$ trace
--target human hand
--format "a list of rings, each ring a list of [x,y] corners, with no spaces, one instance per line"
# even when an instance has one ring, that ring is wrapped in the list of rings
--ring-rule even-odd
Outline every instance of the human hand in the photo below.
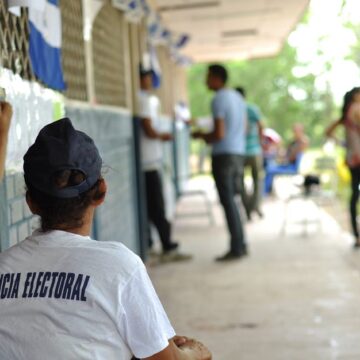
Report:
[[[9,102],[0,102],[0,134],[6,135],[8,133],[10,126],[12,116],[13,112],[12,107]]]
[[[197,360],[210,360],[212,359],[212,355],[208,348],[205,345],[198,341],[194,339],[190,339],[185,337],[181,337],[181,339],[182,343],[185,339],[185,343],[183,343],[183,345],[178,346],[181,350],[188,354],[192,356]]]
[[[179,347],[184,345],[189,341],[191,341],[191,339],[188,339],[190,338],[183,336],[179,336],[177,335],[172,339],[176,345],[177,346]]]
[[[168,133],[164,133],[160,135],[160,139],[163,141],[169,141],[173,140],[173,138],[172,134]]]

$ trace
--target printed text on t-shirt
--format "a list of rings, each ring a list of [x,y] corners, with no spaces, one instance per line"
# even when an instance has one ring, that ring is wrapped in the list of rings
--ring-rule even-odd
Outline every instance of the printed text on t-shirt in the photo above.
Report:
[[[10,273],[0,274],[0,299],[33,298],[45,298],[64,299],[78,301],[86,301],[86,290],[91,277],[89,275],[61,272],[29,272],[25,274],[19,273]]]

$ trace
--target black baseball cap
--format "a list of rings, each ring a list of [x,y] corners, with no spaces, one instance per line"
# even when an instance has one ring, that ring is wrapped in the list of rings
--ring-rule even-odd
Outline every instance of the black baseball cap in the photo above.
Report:
[[[102,159],[94,142],[88,135],[74,128],[69,118],[63,118],[44,127],[39,133],[34,143],[28,150],[24,157],[24,175],[26,184],[34,187],[34,188],[47,194],[59,198],[73,198],[87,191],[98,181],[101,176]],[[60,170],[77,170],[81,172],[85,175],[85,180],[78,185],[59,189],[54,185],[54,175]]]

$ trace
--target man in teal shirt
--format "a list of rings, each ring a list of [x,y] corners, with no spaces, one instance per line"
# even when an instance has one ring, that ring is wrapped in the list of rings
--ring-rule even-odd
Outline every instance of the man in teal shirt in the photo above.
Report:
[[[240,186],[242,199],[248,219],[251,220],[252,214],[255,211],[261,218],[263,215],[261,210],[262,178],[263,161],[262,156],[262,134],[263,128],[261,120],[262,115],[258,107],[251,104],[247,104],[247,114],[248,120],[247,127],[246,142],[244,168],[250,167],[253,183],[253,191],[249,194],[244,183],[244,178],[242,175],[242,186]],[[246,95],[244,88],[240,87],[236,88],[236,89],[245,99]]]

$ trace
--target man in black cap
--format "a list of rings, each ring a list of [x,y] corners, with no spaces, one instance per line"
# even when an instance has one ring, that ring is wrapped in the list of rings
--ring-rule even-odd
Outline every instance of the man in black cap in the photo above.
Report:
[[[12,108],[10,104],[4,101],[0,101],[0,181],[1,183],[4,173],[6,154],[7,142],[9,129],[12,116]]]
[[[142,126],[141,141],[141,157],[145,180],[148,222],[153,224],[158,232],[162,246],[163,253],[161,257],[162,261],[179,261],[191,259],[191,255],[180,253],[178,249],[178,243],[172,241],[171,234],[171,224],[166,217],[165,205],[161,175],[161,170],[163,158],[162,146],[162,142],[172,141],[172,134],[160,130],[161,126],[160,121],[160,102],[157,96],[151,93],[153,86],[152,71],[140,68],[140,85],[141,89],[138,95],[138,108]],[[152,248],[153,242],[151,235],[150,226],[148,232],[148,243],[150,248]]]
[[[26,200],[32,212],[40,217],[42,227],[19,244],[0,254],[0,358],[8,360],[69,359],[119,359],[130,360],[133,355],[139,358],[152,360],[179,359],[207,360],[211,358],[209,351],[202,344],[184,337],[177,337],[158,298],[141,259],[119,242],[106,242],[94,241],[89,237],[95,209],[103,203],[106,192],[106,184],[101,175],[102,160],[92,139],[84,133],[74,129],[69,119],[65,118],[44,127],[24,157],[24,176],[27,187]]]

